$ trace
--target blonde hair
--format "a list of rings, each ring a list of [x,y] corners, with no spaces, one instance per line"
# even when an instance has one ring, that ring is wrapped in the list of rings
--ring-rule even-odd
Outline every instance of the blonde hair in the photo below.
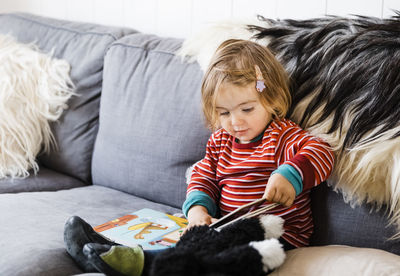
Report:
[[[255,88],[257,79],[255,66],[257,65],[261,70],[266,88],[263,92],[258,93],[261,103],[268,112],[272,114],[273,118],[283,118],[286,114],[291,103],[291,97],[288,86],[289,81],[288,76],[284,68],[269,49],[251,41],[234,39],[230,39],[223,42],[216,51],[204,76],[201,89],[202,93],[202,104],[203,110],[208,126],[214,130],[219,127],[218,118],[215,103],[217,94],[221,85],[228,83],[239,86],[245,86],[254,83],[254,90]]]

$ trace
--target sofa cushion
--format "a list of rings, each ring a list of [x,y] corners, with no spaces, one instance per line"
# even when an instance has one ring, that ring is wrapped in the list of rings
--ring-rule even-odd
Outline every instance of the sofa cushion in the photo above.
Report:
[[[111,46],[105,57],[103,90],[100,113],[100,124],[93,157],[93,184],[110,187],[157,202],[180,208],[186,193],[185,170],[193,163],[204,157],[206,143],[210,134],[206,127],[201,115],[200,92],[202,73],[197,63],[187,64],[174,54],[182,42],[176,39],[162,38],[152,35],[134,34],[120,39]]]
[[[125,34],[136,31],[102,26],[93,24],[81,23],[59,20],[26,14],[16,14],[0,14],[0,33],[13,35],[20,43],[27,43],[34,42],[42,52],[49,53],[53,51],[56,58],[65,59],[71,66],[71,77],[76,87],[76,92],[79,96],[71,98],[68,104],[70,109],[65,111],[59,122],[52,124],[52,128],[58,148],[51,151],[49,155],[44,155],[39,158],[44,166],[76,177],[86,182],[90,182],[90,168],[95,136],[98,128],[98,113],[102,81],[102,75],[104,55],[110,44]]]
[[[66,221],[71,215],[78,215],[93,225],[98,225],[142,208],[149,208],[172,213],[178,212],[180,210],[171,208],[129,195],[125,193],[99,186],[90,185],[90,186],[54,192],[37,192],[10,194],[0,194],[0,246],[1,250],[0,267],[0,275],[14,275],[23,276],[31,275],[54,276],[71,275],[82,273],[74,263],[65,250],[63,240],[63,228]]]
[[[44,167],[40,167],[38,175],[32,174],[24,179],[11,179],[9,178],[0,180],[0,193],[16,193],[20,192],[43,191],[52,191],[65,189],[69,189],[77,187],[85,186],[85,183],[78,179],[55,171]]]
[[[314,221],[314,233],[311,239],[311,245],[323,245],[336,244],[360,247],[370,247],[385,250],[400,255],[400,244],[398,240],[389,239],[397,232],[394,225],[389,225],[388,215],[384,209],[378,210],[374,210],[372,205],[366,204],[352,208],[350,204],[344,202],[342,194],[333,191],[332,188],[324,183],[313,189],[312,194],[312,209]]]
[[[388,275],[398,275],[400,268],[400,256],[380,250],[368,248],[361,248],[346,246],[323,246],[319,247],[298,248],[287,252],[287,257],[283,265],[268,276],[322,276],[349,276],[360,275],[365,276]]]

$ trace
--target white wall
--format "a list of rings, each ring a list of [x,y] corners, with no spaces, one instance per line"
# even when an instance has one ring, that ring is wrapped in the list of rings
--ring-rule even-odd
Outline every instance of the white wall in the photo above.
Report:
[[[75,20],[135,28],[140,31],[153,33],[164,36],[172,36],[184,38],[203,28],[207,23],[229,18],[248,17],[258,14],[271,18],[289,18],[300,19],[323,16],[327,14],[345,16],[351,14],[357,14],[380,17],[388,17],[394,15],[393,9],[400,10],[400,0],[0,0],[0,12],[22,11],[64,19]]]

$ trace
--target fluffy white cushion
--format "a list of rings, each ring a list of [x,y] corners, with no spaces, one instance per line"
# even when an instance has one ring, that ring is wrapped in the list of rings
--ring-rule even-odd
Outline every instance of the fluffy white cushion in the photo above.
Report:
[[[212,56],[222,42],[229,39],[238,39],[251,40],[265,46],[269,43],[269,39],[256,39],[252,37],[255,34],[246,29],[246,25],[259,25],[260,21],[255,17],[250,18],[240,19],[233,19],[215,22],[203,30],[184,41],[182,47],[178,50],[177,54],[183,58],[188,58],[187,61],[192,62],[197,61],[203,71],[206,71]]]
[[[47,152],[54,143],[54,139],[51,132],[49,121],[56,121],[67,107],[66,103],[73,94],[72,87],[72,82],[69,76],[70,65],[65,61],[54,59],[49,56],[39,52],[33,44],[26,45],[18,43],[10,36],[0,36],[0,178],[11,177],[25,177],[29,175],[28,170],[33,169],[36,174],[38,170],[38,165],[35,158],[42,148]]]
[[[348,276],[361,275],[365,276],[388,275],[399,275],[400,271],[400,256],[382,250],[367,248],[362,248],[334,245],[332,246],[310,247],[291,250],[287,251],[286,259],[282,266],[277,269],[272,273],[269,276],[321,276]]]

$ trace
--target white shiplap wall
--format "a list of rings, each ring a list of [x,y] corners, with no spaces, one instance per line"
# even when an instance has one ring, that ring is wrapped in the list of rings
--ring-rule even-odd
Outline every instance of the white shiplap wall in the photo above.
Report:
[[[0,0],[0,12],[9,12],[18,11],[27,12],[64,19],[91,22],[110,25],[131,27],[143,32],[154,33],[163,36],[171,36],[184,38],[199,31],[208,23],[231,18],[239,18],[254,17],[257,13],[270,18],[287,18],[300,19],[318,17],[328,14],[345,16],[351,14],[357,14],[380,17],[388,17],[394,15],[393,9],[400,10],[400,0]]]

